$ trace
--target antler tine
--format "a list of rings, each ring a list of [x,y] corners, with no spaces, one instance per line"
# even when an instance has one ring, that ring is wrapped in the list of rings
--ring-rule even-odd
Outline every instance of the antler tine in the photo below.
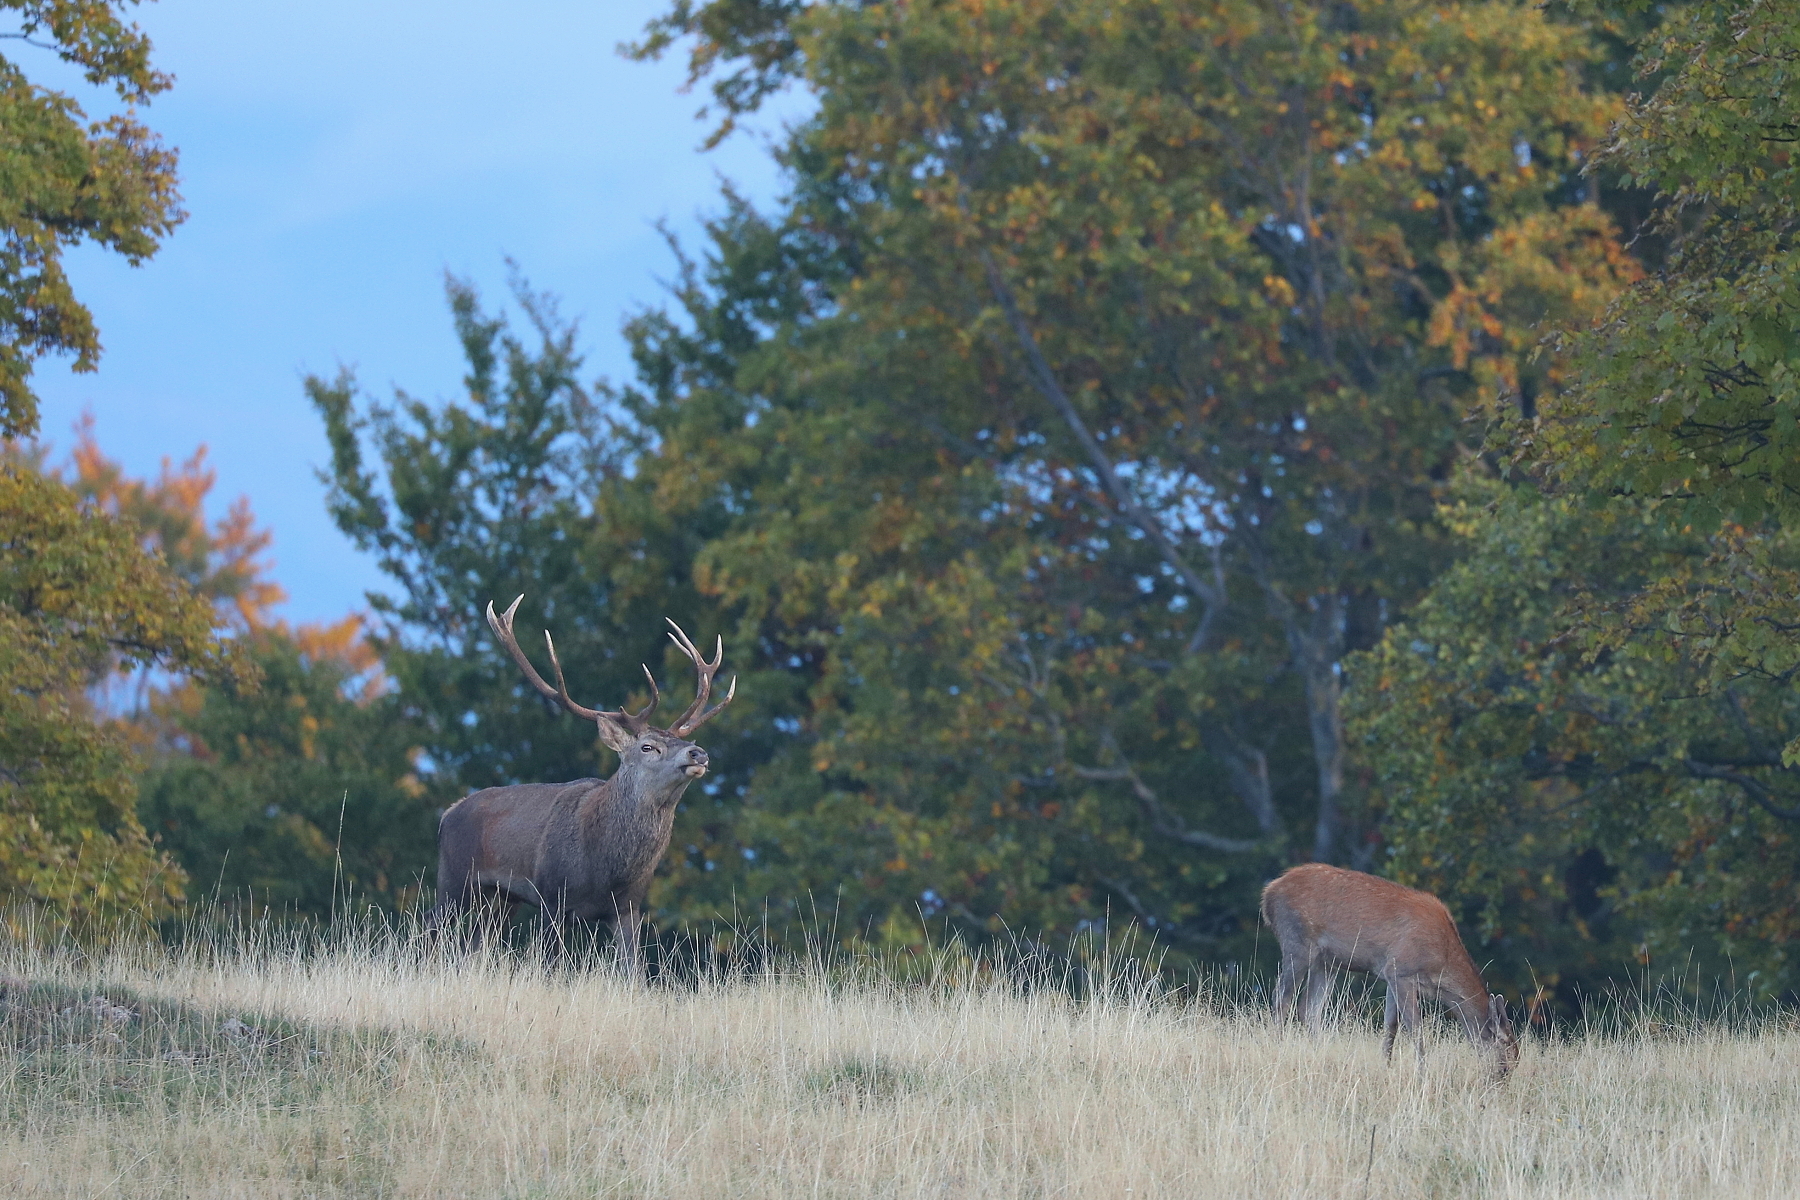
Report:
[[[586,708],[573,701],[569,694],[550,631],[546,629],[544,633],[549,654],[556,677],[558,699],[569,711],[585,719],[595,720],[604,715],[600,711]]]
[[[672,631],[669,635],[699,667],[707,668],[709,675],[717,670],[722,661],[722,634],[717,638],[714,661],[709,664],[702,658],[697,649],[679,625],[670,618],[665,617],[665,621],[671,626]]]
[[[696,730],[730,702],[735,693],[735,676],[732,682],[730,694],[718,705],[709,710],[705,708],[710,698],[713,678],[722,663],[723,651],[722,636],[717,638],[713,659],[709,662],[698,650],[679,625],[670,618],[665,618],[672,630],[669,636],[695,664],[699,676],[696,698],[668,728],[675,736],[685,737]]]
[[[650,701],[639,712],[626,714],[631,721],[638,722],[645,722],[648,717],[658,706],[660,702],[660,690],[647,664],[641,664],[642,669],[651,688],[652,693]]]
[[[681,736],[686,736],[704,724],[729,704],[735,696],[736,676],[733,676],[728,687],[727,695],[721,702],[706,711],[685,725],[683,729],[676,731]]]
[[[531,685],[548,699],[555,700],[571,713],[585,720],[596,720],[602,715],[596,710],[586,708],[574,702],[569,696],[563,680],[563,675],[548,630],[545,635],[550,648],[551,661],[557,676],[558,686],[554,688],[541,677],[517,642],[513,629],[515,613],[524,598],[522,593],[503,614],[496,615],[492,600],[488,603],[486,617],[497,638],[513,659]]]

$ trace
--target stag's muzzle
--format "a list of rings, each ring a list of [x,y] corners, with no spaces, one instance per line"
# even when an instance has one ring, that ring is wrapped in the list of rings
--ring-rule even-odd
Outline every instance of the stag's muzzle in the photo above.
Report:
[[[704,776],[707,772],[709,761],[706,752],[695,746],[688,751],[688,762],[684,770],[685,774],[690,778],[696,779]]]

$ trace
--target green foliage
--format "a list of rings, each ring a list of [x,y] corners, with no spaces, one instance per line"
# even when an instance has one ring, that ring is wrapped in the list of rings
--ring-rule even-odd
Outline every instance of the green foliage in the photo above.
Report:
[[[1459,514],[1476,553],[1439,582],[1412,622],[1350,671],[1360,682],[1355,721],[1386,793],[1396,871],[1484,902],[1487,924],[1518,971],[1529,958],[1541,980],[1567,992],[1611,969],[1630,951],[1699,953],[1699,976],[1725,975],[1727,957],[1758,994],[1791,994],[1799,981],[1783,947],[1794,936],[1800,728],[1791,693],[1800,660],[1800,566],[1793,547],[1796,369],[1800,364],[1800,260],[1794,252],[1800,190],[1792,149],[1800,121],[1792,75],[1800,59],[1800,7],[1782,3],[1695,3],[1667,8],[1638,44],[1637,69],[1653,85],[1595,160],[1659,199],[1650,231],[1668,247],[1660,270],[1623,292],[1600,321],[1561,333],[1553,348],[1569,357],[1569,386],[1499,432],[1520,489]]]
[[[396,581],[398,594],[369,597],[391,628],[378,636],[386,666],[409,706],[426,724],[426,745],[437,770],[471,788],[524,779],[565,779],[598,772],[602,751],[591,725],[573,720],[529,689],[484,622],[485,607],[526,593],[518,627],[549,627],[577,699],[607,708],[648,699],[639,662],[663,639],[665,613],[703,636],[717,623],[693,613],[692,600],[671,602],[701,532],[677,529],[644,498],[630,502],[626,521],[603,509],[627,481],[621,462],[631,443],[620,443],[579,380],[573,328],[560,323],[547,300],[518,291],[538,342],[529,346],[510,331],[506,318],[484,315],[472,290],[452,280],[448,294],[468,367],[466,398],[438,406],[401,394],[393,404],[360,403],[353,378],[309,379],[308,393],[324,417],[333,448],[330,503],[336,521]],[[370,447],[379,458],[379,474],[364,465]]]
[[[1569,336],[1578,386],[1546,406],[1540,422],[1514,430],[1520,463],[1560,491],[1602,498],[1620,494],[1644,499],[1669,527],[1711,534],[1712,564],[1701,583],[1679,571],[1650,576],[1642,590],[1606,611],[1585,614],[1590,631],[1607,644],[1648,626],[1663,626],[1686,650],[1712,660],[1709,687],[1748,673],[1786,679],[1800,666],[1799,579],[1786,567],[1777,535],[1800,511],[1800,445],[1792,418],[1800,406],[1800,173],[1793,149],[1800,130],[1800,7],[1788,0],[1767,3],[1695,3],[1674,10],[1643,47],[1639,67],[1663,78],[1655,93],[1634,107],[1605,157],[1663,199],[1659,228],[1675,247],[1667,268],[1624,293],[1596,327]]]
[[[1708,980],[1730,978],[1761,995],[1790,993],[1800,981],[1786,948],[1800,930],[1800,792],[1780,758],[1780,746],[1800,732],[1800,700],[1786,684],[1746,676],[1723,688],[1706,687],[1706,654],[1647,630],[1596,653],[1565,634],[1569,610],[1632,595],[1650,576],[1679,571],[1697,587],[1730,583],[1714,575],[1703,538],[1670,532],[1647,505],[1617,504],[1593,511],[1576,501],[1469,479],[1451,521],[1472,552],[1444,575],[1408,621],[1368,654],[1353,658],[1352,728],[1386,805],[1391,871],[1402,880],[1477,902],[1478,921],[1506,976],[1566,1002],[1641,958]],[[1766,548],[1770,556],[1792,564],[1795,549],[1786,537]]]
[[[322,919],[346,903],[411,909],[435,864],[434,819],[438,803],[414,770],[418,732],[394,694],[351,695],[356,681],[342,658],[309,650],[283,631],[265,630],[246,635],[249,655],[261,672],[256,690],[224,686],[176,691],[158,703],[154,721],[164,747],[141,781],[138,816],[198,885],[226,898]]]
[[[1434,514],[1472,413],[1497,389],[1528,403],[1558,387],[1559,360],[1533,357],[1536,321],[1592,314],[1633,274],[1604,217],[1572,185],[1615,106],[1577,85],[1595,53],[1582,33],[1510,4],[1307,6],[1017,3],[979,5],[709,5],[678,8],[652,35],[695,34],[694,70],[737,112],[788,71],[815,89],[821,110],[784,151],[796,191],[778,218],[722,224],[711,275],[682,298],[690,324],[640,322],[641,419],[658,437],[638,476],[691,513],[725,511],[728,525],[694,557],[694,585],[739,615],[739,639],[799,676],[791,733],[750,781],[732,853],[669,876],[667,897],[832,897],[845,928],[916,940],[921,910],[976,936],[1016,925],[1053,932],[1124,911],[1200,954],[1242,953],[1259,883],[1295,856],[1370,862],[1372,830],[1347,773],[1336,662],[1411,603],[1454,553]]]
[[[64,471],[72,503],[126,539],[213,612],[214,624],[231,629],[240,673],[205,679],[133,671],[134,660],[108,655],[94,670],[105,705],[130,709],[110,727],[130,744],[129,766],[139,774],[136,809],[149,834],[186,874],[222,895],[320,917],[346,899],[393,908],[407,905],[430,866],[432,807],[413,768],[418,732],[387,689],[373,650],[362,637],[362,619],[291,629],[270,612],[285,596],[260,557],[270,540],[241,497],[223,518],[209,525],[204,506],[214,480],[202,450],[150,481],[132,479],[104,455],[86,425]]]
[[[33,84],[17,63],[0,56],[0,125],[6,152],[0,156],[0,437],[35,433],[38,407],[28,384],[35,360],[51,352],[74,355],[76,370],[92,370],[101,346],[90,313],[76,298],[62,265],[63,250],[86,239],[115,251],[136,265],[154,253],[160,241],[184,218],[176,188],[176,156],[129,111],[92,122],[70,96]],[[16,15],[19,44],[48,51],[81,68],[89,83],[110,86],[128,104],[145,103],[172,83],[150,67],[150,41],[123,17],[128,0],[0,0],[0,8]]]
[[[724,72],[712,81],[712,95],[722,111],[720,123],[707,144],[716,145],[732,132],[739,118],[755,110],[763,101],[791,81],[801,53],[791,24],[805,10],[807,0],[706,0],[698,6],[691,0],[675,0],[666,14],[649,23],[644,41],[625,50],[639,60],[658,57],[679,39],[692,39],[689,87],[705,80],[717,70]]]
[[[136,527],[83,505],[70,488],[16,458],[0,459],[0,887],[15,900],[44,904],[75,917],[156,916],[181,896],[181,872],[154,848],[134,812],[136,760],[128,733],[119,723],[98,718],[86,692],[121,665],[221,678],[248,677],[216,638],[213,608],[138,545]]]
[[[604,410],[579,386],[571,333],[540,299],[520,295],[537,337],[529,345],[455,283],[450,296],[469,369],[464,399],[364,403],[348,378],[308,383],[333,442],[333,514],[399,586],[380,599],[388,664],[440,770],[468,786],[599,770],[593,733],[542,705],[487,636],[480,611],[526,592],[525,624],[549,625],[581,697],[609,705],[643,699],[635,665],[665,613],[706,634],[722,627],[742,698],[707,737],[723,770],[687,798],[654,903],[665,920],[834,916],[845,938],[916,945],[926,919],[978,938],[1016,927],[1058,935],[1127,912],[1194,954],[1244,954],[1258,886],[1286,860],[1311,855],[1370,862],[1372,831],[1346,770],[1337,661],[1415,599],[1454,552],[1435,510],[1483,395],[1504,387],[1524,403],[1557,387],[1559,361],[1533,358],[1534,322],[1595,312],[1632,272],[1605,220],[1571,182],[1615,107],[1578,86],[1596,53],[1581,32],[1510,4],[1268,8],[1139,0],[1125,6],[1015,0],[979,6],[724,3],[678,7],[652,30],[644,54],[695,33],[693,69],[735,116],[792,77],[815,89],[821,110],[782,150],[794,193],[768,218],[731,199],[703,263],[685,263],[673,313],[645,313],[630,326],[640,381]]]

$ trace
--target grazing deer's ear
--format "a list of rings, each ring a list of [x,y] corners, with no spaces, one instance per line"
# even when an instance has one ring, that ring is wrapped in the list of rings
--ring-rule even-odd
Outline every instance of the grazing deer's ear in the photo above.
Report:
[[[595,718],[601,741],[609,748],[616,752],[623,752],[634,740],[636,735],[629,727],[606,712],[599,712]]]
[[[1496,1029],[1501,1029],[1507,1027],[1509,1020],[1506,1002],[1500,994],[1491,994],[1489,1005],[1489,1020],[1492,1027]]]

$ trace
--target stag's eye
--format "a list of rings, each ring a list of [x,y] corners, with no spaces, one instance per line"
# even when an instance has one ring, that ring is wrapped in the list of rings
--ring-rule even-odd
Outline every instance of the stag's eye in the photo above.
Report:
[[[658,749],[653,743],[645,743],[640,748],[642,752],[647,754],[652,753],[656,753]]]

